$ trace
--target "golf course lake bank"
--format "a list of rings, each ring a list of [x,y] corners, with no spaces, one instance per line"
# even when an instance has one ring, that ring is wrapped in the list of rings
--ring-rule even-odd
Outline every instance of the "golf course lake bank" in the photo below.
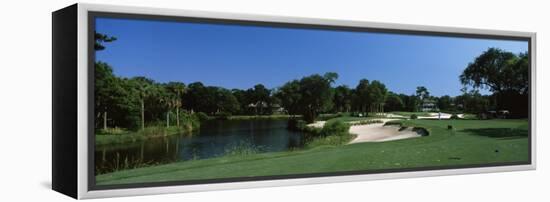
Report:
[[[213,120],[203,121],[199,129],[190,133],[185,133],[163,137],[159,137],[123,144],[113,144],[97,146],[95,153],[95,160],[97,168],[96,172],[107,172],[143,166],[162,164],[179,161],[185,161],[203,159],[235,154],[286,151],[301,147],[303,146],[303,133],[298,131],[290,131],[286,129],[287,125],[287,119],[251,119],[249,120]]]

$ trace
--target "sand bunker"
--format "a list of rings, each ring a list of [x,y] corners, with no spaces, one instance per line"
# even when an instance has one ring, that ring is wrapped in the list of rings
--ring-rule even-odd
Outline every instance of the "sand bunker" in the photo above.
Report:
[[[327,121],[317,121],[313,123],[306,125],[309,127],[319,128],[323,128],[323,127],[326,122]]]
[[[357,125],[351,126],[349,132],[358,136],[348,144],[364,142],[380,142],[396,140],[411,138],[419,137],[423,136],[409,127],[405,129],[401,130],[399,126],[393,125],[384,126],[385,123],[396,119],[377,119],[382,121],[384,123],[379,123],[363,125]],[[318,121],[307,126],[311,127],[322,128],[327,121]],[[349,123],[354,123],[353,121]]]
[[[382,123],[374,124],[355,126],[350,127],[350,133],[358,135],[357,137],[348,144],[364,142],[380,142],[396,140],[405,139],[410,138],[421,137],[422,135],[412,130],[412,128],[408,128],[400,131],[400,127],[392,125],[386,126]]]

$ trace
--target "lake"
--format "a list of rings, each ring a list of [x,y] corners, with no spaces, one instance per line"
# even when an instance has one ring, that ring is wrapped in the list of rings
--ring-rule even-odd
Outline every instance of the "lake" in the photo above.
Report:
[[[114,171],[118,169],[131,168],[146,165],[162,164],[171,162],[191,160],[211,158],[225,155],[231,153],[240,153],[252,150],[254,152],[270,152],[285,151],[303,146],[303,134],[299,132],[286,130],[287,120],[212,120],[203,122],[202,121],[200,129],[195,131],[191,134],[184,134],[150,139],[145,141],[121,145],[116,145],[100,146],[96,147],[95,156],[96,171],[101,173]]]

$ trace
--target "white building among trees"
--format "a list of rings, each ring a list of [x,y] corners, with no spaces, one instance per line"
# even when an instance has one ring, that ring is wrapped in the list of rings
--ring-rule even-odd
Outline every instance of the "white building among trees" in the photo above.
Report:
[[[439,111],[436,101],[429,99],[424,99],[421,104],[420,107],[420,111],[425,112]]]

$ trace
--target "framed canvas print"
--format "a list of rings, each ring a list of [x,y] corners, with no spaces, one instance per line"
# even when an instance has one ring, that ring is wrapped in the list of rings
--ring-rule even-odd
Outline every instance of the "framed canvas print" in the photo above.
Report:
[[[76,4],[53,12],[53,189],[75,198],[89,198],[198,191],[380,179],[525,170],[535,169],[535,33],[301,18],[89,4]]]

